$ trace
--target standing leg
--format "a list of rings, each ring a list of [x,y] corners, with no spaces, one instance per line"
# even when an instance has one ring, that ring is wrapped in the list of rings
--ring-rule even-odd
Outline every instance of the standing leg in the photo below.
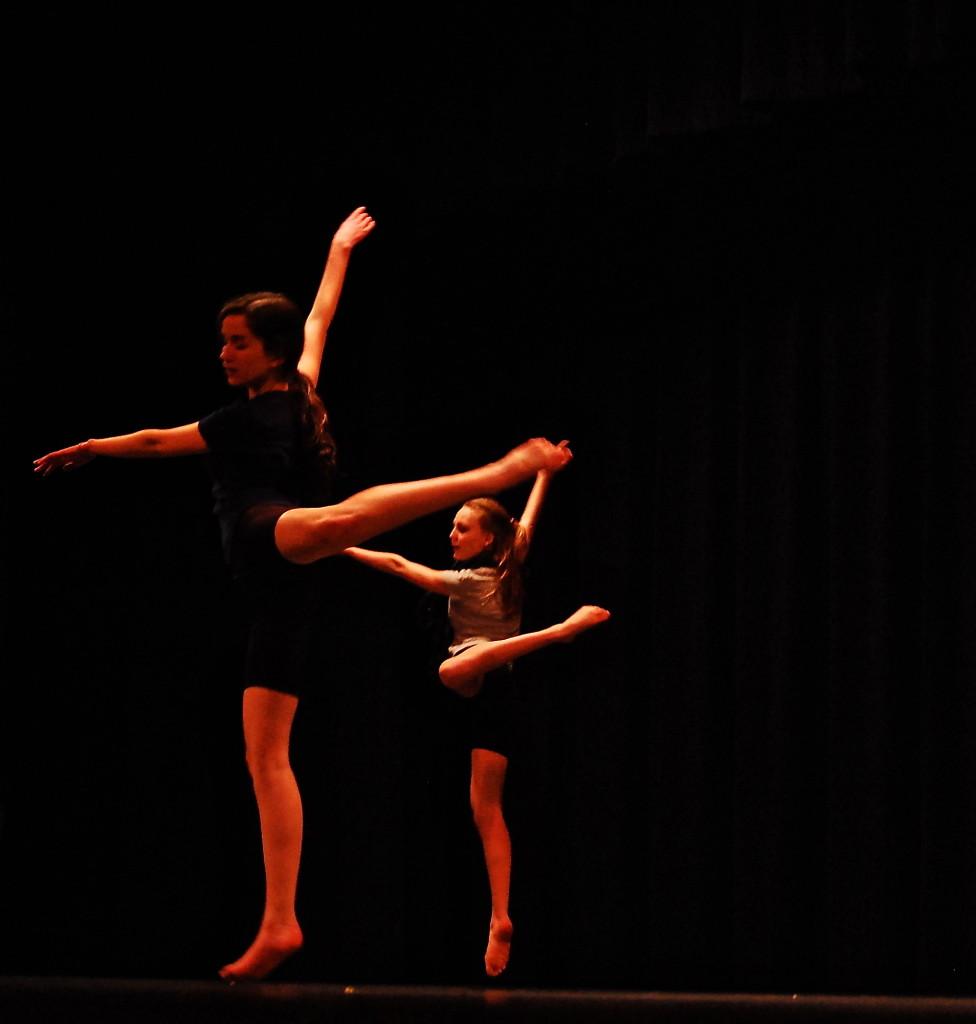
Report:
[[[508,910],[511,867],[511,846],[509,833],[502,812],[502,794],[508,761],[506,757],[493,751],[477,748],[472,750],[472,764],[470,797],[474,820],[482,842],[489,882],[492,908],[488,942],[485,955],[485,967],[487,975],[495,977],[503,972],[508,962],[513,929]]]
[[[253,685],[244,690],[243,717],[247,763],[251,775],[259,813],[266,882],[265,909],[257,936],[243,956],[219,970],[220,976],[229,981],[262,979],[302,946],[303,939],[295,908],[303,823],[301,796],[289,760],[289,740],[298,697]]]
[[[275,531],[275,541],[282,556],[293,563],[304,564],[337,554],[343,550],[425,515],[484,494],[497,493],[524,481],[541,469],[559,469],[572,457],[569,448],[538,438],[522,444],[497,461],[470,471],[425,480],[379,485],[360,492],[337,504],[318,508],[299,508],[288,510],[279,518]]]
[[[440,682],[464,696],[472,696],[479,691],[484,674],[532,652],[557,642],[569,643],[581,632],[609,619],[610,613],[598,606],[583,606],[562,622],[541,630],[521,634],[502,640],[482,642],[441,663],[439,672]]]

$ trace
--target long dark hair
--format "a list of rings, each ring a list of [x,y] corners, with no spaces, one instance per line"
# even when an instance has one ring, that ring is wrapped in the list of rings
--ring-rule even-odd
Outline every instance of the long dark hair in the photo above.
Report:
[[[485,496],[467,501],[464,506],[475,512],[483,529],[492,534],[493,541],[486,551],[497,569],[496,592],[506,613],[510,614],[520,609],[524,593],[522,571],[525,548],[525,530],[497,500]]]
[[[327,412],[321,399],[309,379],[297,369],[304,345],[304,316],[296,305],[283,294],[272,292],[254,292],[239,296],[226,302],[218,313],[218,328],[229,315],[243,315],[251,333],[260,339],[269,357],[282,358],[281,375],[289,390],[298,392],[303,396],[302,409],[302,425],[304,429],[304,445],[308,453],[334,469],[336,458],[336,445],[330,430]]]

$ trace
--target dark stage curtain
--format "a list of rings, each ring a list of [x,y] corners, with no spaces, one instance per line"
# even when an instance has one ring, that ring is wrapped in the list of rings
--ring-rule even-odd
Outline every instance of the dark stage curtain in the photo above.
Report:
[[[967,989],[972,962],[973,818],[972,688],[974,375],[973,312],[972,91],[959,48],[961,25],[946,5],[770,4],[683,6],[677,41],[668,16],[646,11],[644,36],[629,35],[616,140],[607,235],[607,309],[594,331],[614,337],[587,383],[604,394],[606,527],[621,535],[604,553],[626,583],[627,647],[627,759],[616,785],[632,799],[619,842],[618,906],[637,896],[630,971],[687,983],[856,990]]]
[[[382,226],[355,257],[330,343],[324,389],[339,441],[344,489],[468,467],[533,434],[571,438],[577,460],[555,483],[530,566],[526,626],[543,626],[587,601],[611,608],[611,624],[524,663],[526,746],[506,789],[515,849],[513,986],[710,990],[970,993],[976,961],[976,757],[973,752],[976,395],[973,84],[961,4],[748,2],[564,7],[563,12],[454,16],[452,48],[410,21],[417,45],[358,89],[359,111],[323,108],[317,135],[295,96],[318,83],[288,78],[289,108],[259,87],[246,97],[268,120],[259,144],[227,147],[248,121],[234,81],[198,92],[179,118],[155,89],[132,121],[67,94],[53,134],[99,155],[66,192],[52,161],[38,158],[22,263],[37,269],[35,315],[62,328],[26,359],[26,379],[45,396],[16,446],[17,464],[80,437],[193,420],[224,398],[210,343],[212,312],[229,293],[270,286],[312,300],[327,229],[363,201]],[[7,683],[1,832],[5,973],[208,977],[251,937],[260,903],[260,855],[238,728],[240,622],[226,584],[202,465],[99,463],[40,487],[12,468],[10,649],[26,666]],[[424,607],[406,585],[339,562],[323,570],[334,601],[322,647],[323,681],[299,714],[294,750],[307,808],[301,904],[310,946],[282,977],[323,982],[480,983],[487,900],[451,703],[429,676]],[[382,540],[413,558],[442,565],[450,513]],[[92,301],[110,280],[112,313]]]

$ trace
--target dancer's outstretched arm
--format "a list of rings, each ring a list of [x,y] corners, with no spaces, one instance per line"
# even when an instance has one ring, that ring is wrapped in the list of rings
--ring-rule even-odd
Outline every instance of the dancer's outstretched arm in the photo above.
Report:
[[[73,470],[85,465],[97,456],[106,456],[120,458],[150,458],[171,457],[205,453],[208,449],[196,421],[179,427],[163,429],[144,429],[133,433],[105,438],[91,439],[48,454],[34,460],[34,471],[45,476],[57,470]]]
[[[449,592],[444,572],[432,569],[419,563],[410,561],[395,553],[375,551],[356,547],[348,547],[341,552],[370,567],[404,579],[429,592],[445,595]]]
[[[333,237],[323,275],[311,310],[305,324],[303,352],[298,364],[298,370],[308,378],[314,387],[318,382],[327,335],[337,307],[352,249],[373,230],[375,223],[364,207],[359,207],[351,213],[336,231]]]

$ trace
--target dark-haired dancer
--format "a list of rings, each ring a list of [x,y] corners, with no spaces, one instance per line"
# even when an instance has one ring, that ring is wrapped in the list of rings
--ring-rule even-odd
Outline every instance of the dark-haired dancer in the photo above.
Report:
[[[520,521],[515,521],[498,501],[483,496],[466,502],[454,517],[450,538],[455,564],[452,570],[436,570],[391,553],[351,547],[345,553],[369,566],[400,577],[428,591],[448,596],[448,612],[453,634],[447,657],[439,666],[440,681],[460,695],[471,699],[471,807],[485,856],[492,906],[485,962],[486,974],[497,977],[508,964],[513,928],[509,913],[511,845],[502,807],[504,781],[512,746],[514,689],[510,670],[512,661],[556,642],[570,642],[581,632],[607,620],[610,612],[595,606],[583,606],[564,621],[541,630],[520,634],[523,568],[542,504],[556,466],[539,470]],[[565,441],[559,447],[569,454]]]
[[[250,615],[243,699],[243,721],[247,761],[259,810],[266,883],[264,914],[255,939],[241,957],[219,972],[228,981],[263,978],[303,944],[295,904],[302,835],[302,801],[289,761],[289,738],[305,675],[305,654],[313,625],[314,574],[300,568],[405,523],[478,494],[506,489],[544,468],[561,467],[570,454],[542,438],[527,441],[494,463],[457,475],[372,487],[335,504],[329,504],[335,453],[324,408],[315,391],[328,330],[338,303],[352,249],[374,229],[373,218],[360,206],[336,230],[319,288],[307,319],[285,295],[258,292],[227,303],[219,314],[222,363],[228,382],[246,393],[240,400],[190,424],[85,441],[35,459],[35,471],[43,475],[81,467],[96,457],[152,458],[207,454],[211,465],[215,503],[226,562],[247,603]]]

